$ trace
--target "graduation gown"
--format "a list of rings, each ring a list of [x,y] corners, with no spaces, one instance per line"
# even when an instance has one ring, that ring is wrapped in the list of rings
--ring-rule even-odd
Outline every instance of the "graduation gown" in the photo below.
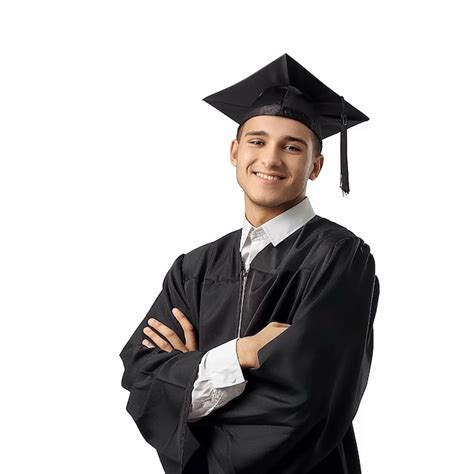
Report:
[[[367,384],[373,349],[373,325],[379,294],[379,283],[369,245],[345,227],[317,215],[276,246],[269,244],[256,256],[246,273],[239,250],[241,228],[178,257],[165,276],[161,292],[120,353],[124,366],[122,386],[131,393],[126,407],[146,441],[156,449],[166,473],[220,473],[349,474],[361,472],[352,423]],[[254,335],[273,320],[292,325],[258,351],[260,368],[242,369],[248,384],[243,394],[196,422],[188,421],[193,386],[201,359],[206,351],[234,338]],[[178,307],[192,323],[198,334],[198,350],[185,352],[174,349],[170,352],[142,345],[143,331],[150,316],[166,324],[184,341],[184,331],[170,310]]]

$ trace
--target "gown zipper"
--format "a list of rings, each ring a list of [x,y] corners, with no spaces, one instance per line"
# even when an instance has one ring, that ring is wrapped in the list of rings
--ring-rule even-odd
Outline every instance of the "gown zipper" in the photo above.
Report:
[[[245,269],[245,267],[242,263],[242,267],[240,273],[241,290],[240,295],[240,300],[239,317],[237,333],[236,337],[241,337],[240,335],[242,318],[243,306],[245,294],[245,290],[247,278],[249,271]]]

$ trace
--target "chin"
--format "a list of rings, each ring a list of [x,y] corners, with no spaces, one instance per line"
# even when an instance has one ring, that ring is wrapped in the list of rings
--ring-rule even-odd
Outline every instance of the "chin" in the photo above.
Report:
[[[275,207],[280,205],[286,201],[286,197],[284,195],[272,194],[269,193],[265,194],[260,192],[258,193],[253,193],[249,192],[251,193],[246,193],[247,197],[250,201],[256,205],[263,207]]]

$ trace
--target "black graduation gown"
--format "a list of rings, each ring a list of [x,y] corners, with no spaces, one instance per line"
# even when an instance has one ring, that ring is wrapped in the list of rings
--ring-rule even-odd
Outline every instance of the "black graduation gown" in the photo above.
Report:
[[[239,249],[241,228],[176,258],[164,279],[161,292],[146,315],[120,353],[124,366],[122,386],[130,392],[127,409],[146,441],[156,449],[166,473],[220,473],[349,474],[361,472],[352,423],[367,384],[373,349],[373,325],[379,294],[379,283],[369,245],[343,226],[317,215],[275,247],[270,242],[254,259],[246,276]],[[273,320],[292,325],[258,352],[260,368],[242,369],[248,382],[244,393],[197,421],[188,421],[193,385],[198,373],[198,366],[205,352],[231,339],[255,334]],[[170,352],[142,346],[143,330],[151,316],[172,328],[184,340],[184,332],[171,311],[174,306],[183,311],[198,332],[198,351],[183,352],[174,349]]]

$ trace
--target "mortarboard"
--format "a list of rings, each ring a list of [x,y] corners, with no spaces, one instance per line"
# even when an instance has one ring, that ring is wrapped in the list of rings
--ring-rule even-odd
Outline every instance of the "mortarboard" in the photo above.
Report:
[[[324,84],[286,53],[281,56],[248,77],[233,85],[202,99],[238,123],[240,128],[247,119],[257,115],[276,115],[291,118],[302,122],[312,130],[318,138],[322,147],[323,139],[340,132],[341,136],[340,147],[340,167],[341,171],[340,186],[344,194],[349,194],[349,183],[347,157],[347,129],[362,122],[369,120],[369,118]]]

